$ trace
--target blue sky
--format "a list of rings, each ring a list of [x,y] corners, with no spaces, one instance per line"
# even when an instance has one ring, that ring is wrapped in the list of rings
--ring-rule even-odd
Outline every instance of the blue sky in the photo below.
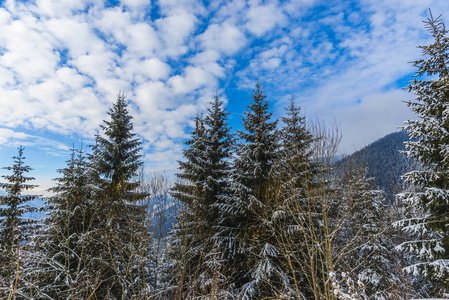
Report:
[[[52,0],[18,1],[5,0],[0,7],[0,160],[3,166],[10,165],[19,145],[24,145],[28,164],[35,169],[32,173],[40,187],[34,193],[43,194],[52,184],[51,179],[69,156],[68,147],[91,144],[93,137],[119,90],[124,91],[130,101],[130,109],[134,117],[135,131],[144,139],[145,159],[148,170],[173,172],[177,167],[176,160],[182,158],[183,141],[189,136],[194,116],[206,107],[216,89],[227,102],[233,128],[240,128],[240,118],[257,79],[261,81],[276,116],[281,115],[288,98],[293,95],[309,119],[321,119],[330,124],[335,121],[344,133],[340,152],[349,153],[395,130],[403,121],[414,117],[403,102],[414,97],[402,89],[412,77],[414,69],[408,62],[420,57],[420,50],[415,46],[431,41],[421,21],[428,17],[428,9],[449,18],[449,0],[386,0],[330,1],[311,0],[271,1],[124,0],[107,2],[92,0]]]

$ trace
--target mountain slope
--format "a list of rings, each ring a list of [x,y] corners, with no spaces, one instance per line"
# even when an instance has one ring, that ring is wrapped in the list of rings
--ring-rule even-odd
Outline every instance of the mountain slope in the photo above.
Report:
[[[406,132],[394,132],[374,142],[339,161],[336,165],[354,160],[358,164],[362,164],[368,169],[367,173],[368,177],[373,177],[373,183],[374,187],[383,190],[388,204],[391,204],[394,200],[394,195],[402,190],[403,183],[400,177],[405,173],[412,170],[414,164],[412,160],[408,159],[405,154],[400,153],[401,150],[405,150],[404,142],[409,139]]]

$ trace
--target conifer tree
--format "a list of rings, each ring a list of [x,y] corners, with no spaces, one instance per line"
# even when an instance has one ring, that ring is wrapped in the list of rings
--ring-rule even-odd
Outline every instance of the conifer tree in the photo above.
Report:
[[[233,137],[227,124],[227,113],[218,95],[214,95],[214,100],[208,109],[205,117],[199,116],[195,119],[195,129],[192,133],[192,138],[186,144],[190,147],[184,151],[185,162],[180,162],[180,170],[183,172],[177,175],[183,181],[176,184],[171,194],[183,204],[183,209],[178,218],[178,227],[175,232],[176,236],[176,246],[181,250],[180,263],[186,274],[180,274],[183,278],[189,281],[189,285],[179,289],[187,291],[184,297],[194,297],[196,293],[214,295],[218,297],[217,285],[224,285],[224,279],[221,270],[219,251],[214,239],[219,215],[218,207],[222,201],[223,195],[227,192],[228,186],[229,161],[233,144]]]
[[[229,261],[229,276],[234,286],[240,293],[238,297],[248,297],[261,298],[272,295],[271,279],[283,275],[277,264],[277,249],[273,248],[274,231],[268,226],[266,211],[268,206],[272,205],[271,200],[267,193],[270,174],[278,156],[278,139],[276,129],[277,121],[270,121],[272,114],[269,110],[269,104],[259,81],[252,95],[252,101],[244,115],[242,122],[245,131],[239,131],[238,135],[242,141],[239,145],[233,164],[233,169],[230,192],[224,204],[220,206],[221,216],[219,237],[217,241],[221,243],[220,249],[225,249],[225,256]]]
[[[117,100],[109,111],[110,121],[103,120],[104,124],[99,125],[105,136],[96,135],[96,145],[93,149],[98,157],[96,168],[101,177],[101,187],[113,197],[123,197],[122,192],[126,192],[126,196],[129,200],[136,201],[146,195],[137,195],[136,189],[139,185],[139,182],[132,182],[132,180],[137,174],[138,169],[143,165],[141,152],[142,146],[141,139],[132,132],[133,126],[131,121],[132,117],[129,113],[125,99],[125,95],[119,93]]]
[[[201,266],[204,261],[204,254],[201,246],[203,241],[199,242],[202,237],[198,227],[204,224],[202,219],[198,220],[199,222],[195,219],[197,210],[203,211],[204,199],[202,190],[206,179],[204,166],[205,156],[205,142],[204,138],[205,132],[204,122],[201,115],[197,115],[195,119],[195,127],[191,135],[191,139],[184,143],[189,147],[182,152],[186,161],[179,161],[179,169],[183,171],[176,176],[181,180],[175,184],[171,191],[171,195],[180,202],[180,210],[176,217],[178,221],[172,232],[172,246],[170,250],[170,255],[174,262],[171,272],[175,274],[174,280],[173,284],[177,286],[176,295],[177,300],[189,297],[193,298],[196,292],[195,275],[199,274]],[[175,297],[175,294],[168,297]]]
[[[9,171],[13,171],[11,175],[3,175],[2,177],[7,180],[7,183],[0,183],[0,187],[8,193],[4,196],[0,196],[0,288],[0,296],[5,296],[16,290],[19,272],[21,268],[21,256],[20,249],[27,240],[30,235],[32,221],[23,216],[24,214],[32,212],[36,210],[28,204],[30,201],[34,200],[37,196],[22,195],[23,192],[32,189],[37,186],[27,183],[35,178],[26,176],[27,173],[33,170],[30,166],[25,165],[23,153],[24,149],[21,145],[18,149],[18,155],[13,157],[14,162],[13,166],[3,168]]]
[[[96,220],[98,245],[96,259],[102,272],[101,284],[96,293],[97,297],[102,297],[106,295],[117,298],[128,297],[144,297],[147,290],[147,278],[144,271],[149,253],[149,231],[144,227],[145,222],[146,208],[139,201],[146,197],[146,193],[137,191],[140,183],[136,178],[138,169],[142,166],[141,141],[132,131],[133,127],[124,94],[119,93],[116,101],[108,113],[110,119],[100,126],[104,135],[97,134],[96,141],[91,159],[92,177],[97,179],[95,200],[97,208]]]
[[[318,166],[312,162],[312,153],[311,144],[313,140],[312,134],[306,127],[306,121],[305,117],[301,116],[301,111],[300,107],[295,105],[293,96],[291,97],[289,106],[285,108],[287,115],[280,118],[284,126],[280,132],[281,141],[280,143],[281,149],[279,152],[279,159],[277,160],[275,176],[280,177],[284,187],[284,192],[286,197],[284,205],[304,205],[307,190],[313,188],[313,183],[314,177],[318,171]]]
[[[32,284],[33,293],[41,298],[50,297],[54,298],[75,299],[87,298],[95,288],[96,277],[98,273],[91,263],[93,254],[91,250],[96,245],[90,236],[94,233],[93,222],[95,213],[95,205],[93,201],[93,191],[91,187],[91,180],[87,159],[83,150],[73,148],[70,159],[66,162],[68,166],[58,171],[62,176],[55,179],[57,185],[50,189],[55,195],[47,199],[44,207],[49,215],[44,219],[42,231],[35,237],[33,253],[27,264],[28,271],[27,278]]]
[[[401,200],[422,212],[422,216],[399,221],[396,225],[402,227],[403,231],[413,233],[415,239],[403,243],[396,248],[400,250],[417,253],[419,260],[416,264],[406,267],[407,271],[417,275],[425,276],[433,282],[435,288],[434,293],[447,296],[449,292],[449,159],[449,73],[448,69],[449,51],[449,36],[441,17],[434,18],[431,13],[429,18],[424,23],[434,40],[432,44],[420,47],[425,58],[416,60],[413,64],[417,69],[414,81],[408,86],[408,91],[415,93],[415,99],[406,103],[417,116],[418,120],[407,120],[403,129],[410,135],[410,141],[405,143],[408,157],[420,163],[422,168],[405,174],[403,178],[415,187],[415,191],[402,193],[398,195]]]
[[[306,118],[301,115],[301,108],[295,105],[294,97],[292,95],[289,105],[285,108],[286,116],[281,117],[281,120],[284,125],[281,132],[282,154],[283,157],[288,158],[292,161],[299,162],[300,164],[306,163],[311,154],[310,145],[312,141],[312,135],[306,127]],[[295,163],[290,163],[291,166],[298,165]]]
[[[285,109],[286,115],[280,117],[283,127],[279,134],[281,138],[279,156],[275,166],[276,170],[270,184],[274,186],[278,196],[272,195],[276,202],[271,213],[272,217],[272,223],[278,233],[277,248],[282,249],[282,267],[288,282],[287,288],[283,288],[282,293],[289,295],[293,289],[307,297],[310,296],[309,289],[306,284],[297,284],[307,281],[308,272],[304,270],[304,265],[302,261],[308,260],[305,240],[309,237],[305,236],[305,226],[301,220],[308,210],[310,191],[316,187],[314,183],[316,174],[319,168],[312,160],[311,145],[313,138],[311,133],[306,127],[306,118],[302,116],[300,107],[296,106],[292,95],[289,105]]]
[[[394,248],[390,237],[385,234],[388,225],[387,209],[382,191],[372,189],[372,179],[366,177],[366,169],[348,162],[348,166],[339,165],[340,169],[344,168],[340,183],[344,188],[344,193],[341,198],[344,205],[342,210],[344,221],[336,239],[336,251],[342,253],[335,261],[337,272],[344,272],[360,285],[360,293],[365,295],[369,299],[403,299],[402,295],[397,295],[393,289],[398,283],[398,275],[393,268],[397,258],[394,254]]]

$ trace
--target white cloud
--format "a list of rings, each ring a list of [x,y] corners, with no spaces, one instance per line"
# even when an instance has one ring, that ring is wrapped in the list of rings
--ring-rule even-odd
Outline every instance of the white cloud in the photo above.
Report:
[[[202,45],[202,49],[212,49],[218,51],[222,51],[223,53],[228,55],[233,54],[241,49],[246,43],[246,39],[243,33],[235,26],[227,22],[220,24],[211,24],[203,34],[199,38]]]
[[[142,84],[148,81],[149,79],[153,81],[162,80],[166,80],[169,76],[171,71],[171,67],[166,63],[157,58],[152,58],[141,60],[131,59],[125,63],[122,69],[123,76],[129,79],[129,81],[135,81]]]
[[[185,54],[189,49],[188,45],[186,45],[186,42],[193,32],[198,21],[196,16],[185,11],[181,10],[171,14],[163,18],[156,20],[155,24],[159,30],[158,30],[160,38],[163,42],[165,46],[165,51],[166,55],[176,57]]]
[[[53,36],[55,40],[54,48],[58,51],[67,50],[67,59],[76,59],[77,57],[91,53],[96,53],[105,51],[105,46],[103,41],[97,37],[90,26],[86,21],[75,18],[71,19],[65,18],[67,19],[51,19],[43,23],[43,26],[47,32]]]
[[[9,145],[14,144],[12,145],[18,146],[20,145],[19,141],[24,141],[32,137],[31,135],[26,134],[22,132],[17,132],[13,130],[6,128],[1,128],[0,126],[0,145]]]
[[[15,83],[14,77],[14,73],[7,68],[0,66],[0,86],[5,86],[14,85]]]
[[[265,5],[257,5],[251,6],[247,14],[248,20],[246,27],[250,32],[258,36],[260,36],[264,34],[278,25],[285,25],[287,21],[286,17],[279,6],[273,3]]]
[[[93,16],[92,21],[92,25],[96,26],[101,32],[105,34],[110,45],[116,44],[116,46],[125,48],[127,53],[137,57],[145,57],[153,55],[161,47],[161,43],[154,28],[149,24],[143,22],[139,19],[133,19],[133,16],[130,12],[124,11],[119,7],[109,9],[105,10],[100,13],[101,17],[97,19],[98,16]]]
[[[31,146],[38,148],[60,154],[62,150],[64,152],[70,148],[59,142],[46,138],[29,134],[19,131],[12,130],[7,128],[0,127],[0,146],[17,147],[22,146],[26,147]]]
[[[47,33],[42,31],[39,23],[31,16],[27,16],[22,20],[15,20],[3,25],[0,34],[0,40],[3,50],[3,54],[0,58],[0,64],[14,72],[18,80],[27,82],[40,80],[50,75],[58,63],[59,57],[53,50],[54,46],[54,42],[51,37]]]
[[[73,12],[80,11],[84,10],[88,4],[93,1],[87,0],[89,1],[83,0],[36,0],[36,5],[30,7],[32,11],[42,17],[57,18],[63,16],[70,16]]]
[[[176,14],[182,11],[193,14],[202,15],[206,15],[207,11],[203,4],[203,2],[199,0],[158,0],[157,3],[162,15],[167,16],[167,15]]]
[[[187,66],[185,69],[185,76],[178,75],[171,77],[168,81],[169,86],[172,88],[175,94],[180,94],[189,93],[202,88],[207,87],[212,88],[218,84],[214,75],[199,67]]]

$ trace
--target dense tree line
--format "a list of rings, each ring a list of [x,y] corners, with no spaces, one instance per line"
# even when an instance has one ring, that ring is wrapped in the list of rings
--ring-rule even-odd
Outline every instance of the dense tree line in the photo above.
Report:
[[[341,134],[337,128],[326,128],[321,122],[311,123],[306,119],[292,97],[283,116],[276,120],[261,84],[257,82],[251,101],[242,117],[243,130],[234,133],[227,123],[228,113],[219,95],[214,95],[208,109],[197,117],[174,183],[162,176],[147,177],[142,167],[142,142],[135,134],[124,94],[119,94],[89,151],[73,149],[52,190],[54,196],[45,199],[46,217],[38,222],[30,222],[24,215],[32,210],[29,204],[33,197],[24,195],[33,185],[28,182],[34,178],[26,176],[32,169],[24,163],[24,150],[21,146],[2,187],[7,193],[0,198],[0,297],[6,299],[399,299],[429,295],[448,296],[449,246],[448,214],[449,126],[448,116],[449,76],[446,66],[449,53],[449,39],[442,20],[431,18],[426,23],[435,40],[434,44],[422,47],[426,59],[417,60],[418,75],[435,75],[421,80],[417,78],[408,88],[416,94],[416,99],[407,103],[420,119],[408,121],[404,129],[411,137],[404,152],[418,163],[418,169],[404,175],[407,185],[398,197],[411,207],[387,205],[384,194],[367,174],[367,170],[358,159],[347,159],[335,164]],[[172,229],[168,229],[169,211],[177,216]]]

